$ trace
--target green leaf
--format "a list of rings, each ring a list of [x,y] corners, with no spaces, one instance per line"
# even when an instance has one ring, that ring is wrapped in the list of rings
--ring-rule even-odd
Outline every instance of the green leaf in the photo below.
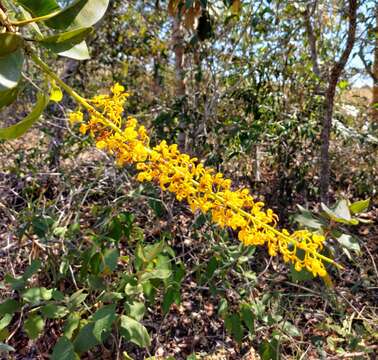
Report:
[[[140,280],[141,282],[142,283],[151,279],[167,279],[171,275],[171,271],[168,269],[153,269],[152,271],[146,270],[146,272],[142,275]]]
[[[90,34],[94,29],[90,27],[85,27],[87,28],[82,28],[46,37],[38,41],[42,46],[56,53],[59,53],[67,51],[71,49],[76,45],[82,42],[88,34]]]
[[[54,222],[54,221],[51,217],[42,215],[43,216],[35,216],[32,220],[33,230],[36,235],[41,238],[45,237],[47,233],[52,226]]]
[[[260,355],[262,360],[276,360],[280,359],[279,355],[278,354],[278,341],[275,339],[270,340],[272,341],[264,340],[261,344],[259,349],[259,353]]]
[[[143,256],[143,260],[147,263],[151,262],[153,260],[164,250],[165,246],[166,246],[164,241],[160,241],[160,242],[151,245],[145,246],[142,250]]]
[[[115,320],[117,316],[116,311],[116,304],[106,305],[101,308],[97,310],[92,319],[95,323],[94,322],[93,334],[98,341],[101,342],[103,341],[103,334],[111,330],[112,325]]]
[[[7,344],[0,342],[0,355],[3,352],[13,352],[16,350],[13,347]]]
[[[351,214],[358,214],[364,212],[368,208],[370,203],[370,199],[365,199],[367,200],[363,200],[357,201],[353,203],[349,206],[349,210],[353,213]]]
[[[55,0],[17,0],[15,1],[34,16],[32,17],[38,17],[46,15],[58,10],[60,10],[60,8],[58,4]]]
[[[341,80],[337,85],[340,90],[344,90],[348,88],[349,84],[350,83],[346,80]]]
[[[296,214],[294,217],[294,220],[305,227],[316,230],[320,230],[321,229],[323,224],[317,219],[315,218],[311,212],[299,205],[298,204],[299,211],[300,209],[300,214]]]
[[[120,330],[120,334],[128,340],[141,347],[149,347],[151,343],[150,337],[145,327],[141,323],[126,315],[122,315],[121,317]]]
[[[31,113],[30,113],[22,120],[16,124],[6,128],[0,128],[0,140],[3,139],[8,140],[17,138],[23,135],[38,119],[47,105],[49,100],[45,95],[40,93],[38,96],[38,100]]]
[[[31,340],[37,339],[42,332],[44,328],[45,322],[44,324],[44,320],[41,316],[34,314],[30,315],[29,315],[28,319],[24,322],[24,329],[28,336]]]
[[[164,296],[162,306],[163,312],[165,315],[169,311],[172,304],[174,303],[178,305],[179,303],[180,305],[181,297],[179,289],[178,290],[176,286],[173,286],[169,287]]]
[[[232,314],[228,316],[227,316],[225,320],[225,326],[229,333],[233,336],[235,340],[239,343],[242,341],[243,337],[243,330],[240,318],[238,314]]]
[[[75,354],[74,347],[72,343],[67,337],[63,336],[57,341],[57,342],[55,346],[54,347],[53,352],[51,358],[51,360],[75,360],[80,358]]]
[[[99,342],[93,334],[94,327],[94,323],[89,323],[82,327],[79,332],[74,341],[74,347],[75,351],[80,353],[85,352],[86,352],[95,346],[99,344]]]
[[[14,314],[16,312],[21,308],[21,304],[15,300],[13,299],[8,299],[6,300],[0,304],[0,315],[10,314]]]
[[[41,312],[44,317],[51,319],[56,319],[64,317],[68,312],[68,310],[65,306],[53,304],[47,304],[41,308]]]
[[[285,333],[293,337],[297,337],[301,336],[301,334],[297,327],[289,321],[286,320],[282,325],[282,329],[283,329]]]
[[[11,89],[3,91],[0,92],[0,109],[5,106],[7,106],[13,102],[17,97],[19,90],[20,90],[18,86]]]
[[[355,219],[352,219],[347,201],[347,200],[343,199],[339,201],[338,201],[335,207],[331,209],[326,206],[325,204],[321,203],[321,207],[322,209],[331,220],[342,223],[349,224],[355,224],[359,222]]]
[[[0,93],[7,90],[11,89],[17,86],[21,78],[21,73],[24,60],[24,56],[22,51],[19,49],[6,56],[0,58]]]
[[[88,295],[87,293],[83,293],[84,289],[81,289],[72,294],[68,300],[68,306],[73,309],[75,308],[83,302],[85,302],[84,301]]]
[[[11,321],[13,317],[13,314],[10,314],[8,313],[4,315],[0,320],[0,331],[7,327]]]
[[[65,323],[63,331],[64,331],[64,336],[65,336],[69,339],[71,339],[74,332],[79,326],[81,317],[79,313],[77,312],[74,312],[70,313]]]
[[[44,287],[40,287],[36,288],[32,288],[28,289],[22,294],[22,298],[27,302],[31,303],[32,304],[38,304],[40,301],[45,300],[49,300],[52,298],[52,294],[53,290],[51,289],[47,289]]]
[[[142,320],[144,316],[145,312],[145,307],[144,303],[135,301],[125,302],[125,309],[128,315],[138,321]]]
[[[109,0],[76,0],[71,4],[67,7],[63,9],[56,15],[45,22],[47,26],[51,27],[51,28],[63,30],[71,26],[76,28],[83,27],[88,27],[93,25],[99,21],[104,15],[106,11],[109,4]]]
[[[13,290],[20,290],[25,288],[26,283],[23,277],[22,276],[20,277],[14,278],[8,274],[7,274],[4,279],[6,283],[10,284]]]
[[[290,264],[290,275],[291,281],[296,282],[301,282],[311,280],[314,278],[313,274],[308,271],[308,270],[304,268],[300,271],[295,270],[295,268],[293,264]]]
[[[219,303],[218,310],[218,314],[219,314],[221,318],[225,319],[228,313],[228,303],[226,299],[222,297]]]
[[[89,51],[85,41],[82,41],[82,42],[76,45],[69,50],[62,52],[61,51],[58,55],[70,58],[77,60],[85,60],[90,59]]]
[[[6,33],[0,33],[0,57],[2,57],[6,56],[15,51],[23,44],[23,38],[19,35],[18,34],[5,32]]]
[[[240,312],[241,318],[248,329],[250,333],[250,334],[254,334],[254,316],[249,306],[245,304],[242,304]]]
[[[339,201],[338,201],[333,211],[338,217],[342,219],[349,220],[351,219],[351,216],[347,200],[343,199]]]
[[[358,253],[361,253],[361,249],[359,244],[357,240],[352,236],[348,234],[342,234],[341,236],[337,238],[337,240],[339,243],[341,245],[346,248],[350,250],[352,250]]]
[[[41,266],[41,261],[38,259],[34,259],[36,260],[32,260],[31,264],[29,265],[22,276],[24,280],[28,280],[39,270]]]
[[[103,262],[101,268],[101,272],[104,272],[108,274],[112,272],[116,269],[119,256],[120,255],[118,249],[114,248],[112,249],[106,249],[104,252],[103,258]]]

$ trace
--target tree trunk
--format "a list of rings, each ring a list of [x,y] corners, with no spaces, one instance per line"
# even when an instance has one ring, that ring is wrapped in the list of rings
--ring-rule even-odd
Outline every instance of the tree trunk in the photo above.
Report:
[[[345,48],[341,56],[339,61],[334,64],[331,70],[326,94],[325,105],[325,112],[322,120],[321,143],[320,174],[320,191],[321,201],[327,205],[329,202],[330,168],[329,149],[334,104],[334,100],[336,92],[336,87],[341,74],[344,69],[354,45],[355,41],[358,0],[349,0],[349,9],[348,13],[349,23],[348,34]]]
[[[377,37],[378,31],[378,5],[377,3],[375,11],[376,23],[376,27],[375,34],[376,32],[375,41],[374,57],[373,74],[373,100],[372,98],[373,105],[378,103],[378,35]],[[374,128],[378,130],[378,108],[374,107],[373,110],[373,120]]]
[[[181,106],[181,111],[183,114],[185,107],[185,100],[186,90],[185,81],[184,60],[185,62],[184,53],[184,37],[183,33],[182,20],[178,14],[173,18],[172,39],[172,43],[173,49],[175,56],[175,85],[176,95]],[[186,124],[182,115],[179,124],[178,144],[181,150],[186,150],[186,132],[185,130]]]

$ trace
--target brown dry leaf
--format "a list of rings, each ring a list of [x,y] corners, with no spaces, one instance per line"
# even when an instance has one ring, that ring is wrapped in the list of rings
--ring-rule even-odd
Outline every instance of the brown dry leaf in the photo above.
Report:
[[[239,14],[239,13],[241,9],[241,0],[234,0],[232,3],[231,7],[230,8],[232,13],[236,15]]]
[[[178,15],[177,14],[178,6],[181,0],[170,0],[168,6],[168,11],[169,15],[174,16]]]
[[[201,7],[199,3],[200,2],[195,2],[194,6],[193,6],[185,13],[184,26],[188,29],[194,29],[196,21],[201,15]]]

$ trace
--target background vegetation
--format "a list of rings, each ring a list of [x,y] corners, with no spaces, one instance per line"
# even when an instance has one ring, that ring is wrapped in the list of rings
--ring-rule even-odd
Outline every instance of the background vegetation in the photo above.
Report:
[[[377,313],[378,185],[378,48],[377,39],[378,9],[374,0],[311,0],[137,1],[17,1],[0,1],[0,121],[0,357],[7,359],[308,359],[374,358],[377,351],[378,329]],[[327,284],[304,270],[300,272],[268,254],[264,247],[242,247],[234,231],[217,228],[206,214],[192,214],[187,206],[151,183],[136,183],[134,167],[117,167],[109,155],[93,146],[93,140],[68,125],[68,115],[78,104],[37,66],[30,53],[39,55],[60,78],[85,97],[108,92],[113,83],[121,83],[130,94],[124,116],[132,115],[148,128],[153,146],[164,139],[226,175],[238,187],[245,187],[279,215],[281,228],[307,228],[327,236],[325,253],[344,266],[344,270],[328,267],[332,282]],[[20,130],[5,130],[30,114],[36,115]],[[16,72],[14,86],[5,81],[10,71]],[[44,20],[25,24],[25,18],[47,16]],[[34,124],[22,137],[12,139]],[[43,12],[41,3],[53,6]],[[19,34],[22,40],[10,37],[9,33]]]

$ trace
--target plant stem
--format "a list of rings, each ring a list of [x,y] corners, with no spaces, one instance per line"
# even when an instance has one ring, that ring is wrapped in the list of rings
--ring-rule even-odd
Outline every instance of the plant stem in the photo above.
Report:
[[[28,19],[17,21],[11,21],[10,24],[16,26],[24,26],[34,22],[38,22],[47,20],[53,17],[59,13],[61,11],[59,10],[43,16]]]
[[[57,76],[49,67],[46,63],[41,60],[34,52],[34,51],[27,47],[27,50],[35,64],[47,75],[56,81],[56,83],[81,105],[85,108],[91,113],[94,113],[102,119],[105,125],[111,127],[115,131],[121,134],[123,133],[119,128],[106,118],[94,107],[84,98],[81,96],[74,90]]]

